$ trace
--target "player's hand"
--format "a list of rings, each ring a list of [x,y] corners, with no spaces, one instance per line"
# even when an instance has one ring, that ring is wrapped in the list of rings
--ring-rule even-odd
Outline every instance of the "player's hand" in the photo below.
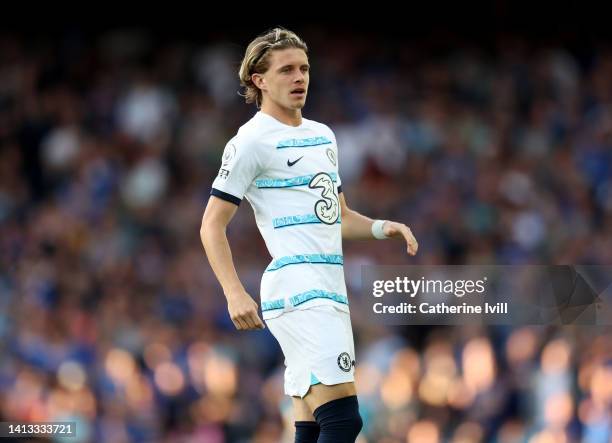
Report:
[[[407,253],[413,256],[416,255],[418,248],[418,243],[409,227],[404,224],[391,221],[386,221],[383,225],[382,229],[384,234],[388,237],[397,238],[405,238],[407,245]]]
[[[239,330],[251,330],[264,329],[265,327],[263,322],[258,314],[258,305],[249,294],[243,291],[239,291],[228,295],[228,310],[231,319],[235,326]]]

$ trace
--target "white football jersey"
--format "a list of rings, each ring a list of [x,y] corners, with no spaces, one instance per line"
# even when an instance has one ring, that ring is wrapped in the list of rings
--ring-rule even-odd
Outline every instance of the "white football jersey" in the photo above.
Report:
[[[338,172],[337,149],[335,135],[327,125],[303,118],[300,126],[295,127],[284,124],[273,117],[260,111],[238,130],[237,135],[228,142],[224,150],[221,167],[212,187],[211,194],[238,205],[244,197],[253,208],[258,228],[264,239],[272,259],[262,277],[260,294],[263,319],[275,318],[287,311],[329,304],[348,312],[348,301],[343,269],[341,226],[341,214],[338,196],[341,191],[341,182]]]

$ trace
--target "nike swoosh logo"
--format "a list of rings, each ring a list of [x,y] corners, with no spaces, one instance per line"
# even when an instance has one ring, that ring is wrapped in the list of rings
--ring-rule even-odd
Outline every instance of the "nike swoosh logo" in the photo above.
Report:
[[[288,159],[287,162],[287,166],[291,167],[292,166],[296,164],[297,162],[303,158],[303,156],[301,156],[301,157],[292,162]]]

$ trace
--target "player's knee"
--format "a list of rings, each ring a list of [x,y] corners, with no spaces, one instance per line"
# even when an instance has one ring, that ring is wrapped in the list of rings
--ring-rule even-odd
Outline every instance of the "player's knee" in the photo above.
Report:
[[[326,443],[330,442],[339,443],[353,443],[363,426],[363,422],[359,412],[357,397],[355,395],[333,400],[320,406],[314,411],[314,415],[320,427],[321,433],[318,441]]]

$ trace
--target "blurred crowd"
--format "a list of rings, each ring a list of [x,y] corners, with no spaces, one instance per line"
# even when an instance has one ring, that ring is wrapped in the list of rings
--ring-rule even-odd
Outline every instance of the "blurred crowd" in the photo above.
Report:
[[[73,30],[47,38],[16,34],[0,35],[0,421],[76,421],[79,442],[265,443],[292,442],[291,402],[282,392],[283,360],[279,345],[268,331],[237,332],[229,318],[224,297],[208,265],[199,238],[201,218],[226,142],[256,110],[239,96],[237,70],[250,35],[239,40],[228,32],[200,42],[157,38],[154,31],[122,29],[88,35]],[[560,42],[542,44],[509,35],[479,44],[403,39],[306,27],[301,30],[311,49],[311,85],[304,116],[330,124],[338,139],[340,172],[348,205],[369,216],[408,223],[419,242],[419,254],[412,259],[398,242],[346,242],[344,252],[349,299],[360,287],[362,264],[612,264],[612,44],[572,51]],[[358,443],[612,443],[612,329],[600,327],[380,327],[364,321],[356,294],[352,314],[357,356],[357,383],[364,426]],[[240,278],[257,301],[260,277],[269,259],[246,201],[227,230]]]

